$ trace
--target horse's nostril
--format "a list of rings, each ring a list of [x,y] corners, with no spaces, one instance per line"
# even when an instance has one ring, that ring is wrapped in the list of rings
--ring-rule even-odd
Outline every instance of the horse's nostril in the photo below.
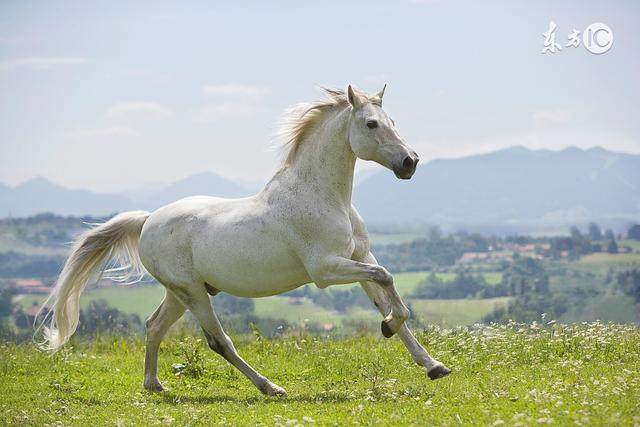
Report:
[[[403,166],[405,169],[409,169],[415,167],[414,160],[411,156],[408,156],[404,158],[403,162]]]

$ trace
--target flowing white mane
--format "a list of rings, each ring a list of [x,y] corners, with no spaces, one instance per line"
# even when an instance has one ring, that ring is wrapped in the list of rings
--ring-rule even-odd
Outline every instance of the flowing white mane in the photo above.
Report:
[[[300,103],[293,106],[286,111],[281,122],[278,134],[283,146],[288,150],[285,160],[285,164],[290,164],[293,160],[302,142],[307,134],[315,125],[321,121],[327,112],[332,111],[337,108],[343,109],[350,105],[345,91],[338,89],[333,89],[321,87],[321,89],[327,97],[326,99],[304,103]],[[372,98],[362,91],[354,89],[358,96],[371,102],[379,102],[378,98]]]

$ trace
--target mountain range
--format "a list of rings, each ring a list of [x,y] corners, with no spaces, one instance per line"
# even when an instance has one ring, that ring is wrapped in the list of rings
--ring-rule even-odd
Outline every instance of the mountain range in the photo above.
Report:
[[[549,226],[582,223],[593,220],[611,223],[640,220],[640,155],[611,152],[599,147],[583,150],[572,146],[561,151],[533,150],[522,147],[514,147],[485,154],[453,159],[437,159],[420,166],[410,181],[397,180],[390,171],[382,170],[362,178],[354,189],[354,203],[369,225],[378,226],[416,227],[437,223],[446,227],[487,226],[544,228]],[[252,191],[212,172],[203,172],[148,192],[142,197],[133,198],[119,194],[104,194],[64,187],[40,177],[35,178],[13,188],[0,184],[0,216],[26,216],[44,212],[66,215],[104,215],[130,209],[154,209],[186,196],[205,194],[231,198],[248,196]]]
[[[598,147],[585,150],[570,147],[560,151],[532,150],[520,146],[484,154],[455,159],[432,160],[418,169],[411,181],[397,181],[392,174],[379,173],[362,182],[354,192],[354,202],[365,219],[371,223],[383,225],[415,223],[445,224],[451,226],[498,226],[504,227],[530,225],[536,228],[557,225],[583,224],[591,220],[611,224],[640,219],[640,155],[617,153]]]

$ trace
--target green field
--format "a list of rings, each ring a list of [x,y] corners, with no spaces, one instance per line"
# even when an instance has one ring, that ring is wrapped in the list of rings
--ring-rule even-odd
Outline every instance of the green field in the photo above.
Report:
[[[334,311],[326,309],[306,300],[301,303],[293,302],[294,300],[287,297],[276,297],[261,298],[255,299],[255,314],[260,317],[265,317],[277,319],[283,319],[291,323],[311,322],[328,323],[341,323],[344,319],[363,320],[379,320],[379,314],[373,308],[369,309],[356,307],[344,313],[338,313]]]
[[[156,308],[162,300],[164,294],[164,290],[161,285],[148,283],[128,286],[121,286],[117,285],[110,287],[106,287],[94,289],[89,289],[82,294],[81,300],[81,304],[83,308],[95,300],[105,300],[111,306],[128,314],[136,314],[144,319],[150,315]],[[24,295],[18,300],[22,307],[26,308],[34,304],[43,301],[45,297],[42,295]]]
[[[626,246],[631,247],[634,252],[640,252],[640,240],[627,239],[623,239],[618,241],[618,246],[621,247]]]
[[[447,327],[452,327],[460,325],[470,325],[481,322],[484,317],[492,312],[497,306],[507,306],[510,297],[498,297],[500,298],[477,299],[434,300],[411,300],[414,314],[427,323]]]
[[[582,257],[576,262],[568,264],[576,270],[586,271],[604,275],[610,268],[619,269],[626,269],[640,266],[640,253],[631,253],[625,254],[621,253],[617,254],[601,253],[593,253]]]
[[[397,244],[408,243],[418,239],[424,237],[424,235],[417,233],[410,233],[370,233],[369,237],[372,244],[375,245],[380,245]]]
[[[339,324],[346,319],[372,321],[379,320],[379,314],[372,309],[354,308],[345,313],[338,313],[316,305],[309,301],[295,301],[287,297],[274,296],[254,299],[256,316],[285,320],[296,324],[304,321]],[[417,300],[407,299],[414,308],[413,316],[423,321],[444,326],[469,325],[478,322],[494,308],[496,302],[504,304],[505,298],[483,300],[470,299],[456,300]],[[105,300],[111,306],[128,314],[135,314],[144,320],[154,311],[163,298],[164,292],[162,286],[149,283],[129,286],[117,286],[87,290],[82,296],[81,303],[84,308],[94,300]],[[420,281],[427,277],[428,272],[395,273],[394,277],[399,293],[405,297],[412,292]],[[39,303],[45,298],[41,295],[24,295],[18,300],[23,308],[28,308],[35,302]],[[488,283],[498,283],[501,277],[500,273],[483,273]],[[454,273],[438,273],[438,276],[446,280],[453,280]]]
[[[103,338],[90,344],[82,343],[66,348],[51,358],[28,345],[0,344],[0,409],[4,425],[283,425],[536,425],[541,424],[614,425],[631,426],[640,424],[640,329],[631,326],[597,324],[555,325],[542,328],[538,325],[445,330],[431,329],[417,335],[434,356],[452,368],[452,374],[437,381],[430,381],[421,368],[415,366],[397,338],[388,340],[366,337],[337,341],[307,337],[276,340],[236,339],[238,350],[248,362],[289,392],[288,397],[264,397],[240,374],[220,357],[192,339],[171,338],[161,347],[159,377],[170,391],[152,395],[141,388],[143,349],[142,342]],[[193,376],[177,375],[172,372],[172,364],[185,362],[184,349],[196,350],[192,365],[205,369],[204,373]]]

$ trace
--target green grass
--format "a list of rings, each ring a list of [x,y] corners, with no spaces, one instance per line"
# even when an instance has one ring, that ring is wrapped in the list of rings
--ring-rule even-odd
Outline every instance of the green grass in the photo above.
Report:
[[[418,272],[406,272],[393,274],[394,280],[395,285],[397,290],[400,295],[404,296],[413,292],[417,285],[429,275],[429,272],[423,271]]]
[[[631,297],[623,294],[604,294],[587,299],[583,304],[577,305],[573,305],[569,311],[562,315],[559,320],[569,320],[573,322],[601,320],[606,322],[627,323],[633,323],[637,316],[635,300]]]
[[[446,327],[451,327],[461,325],[471,325],[481,322],[483,317],[489,314],[498,306],[506,306],[511,297],[498,297],[500,298],[478,299],[433,300],[411,300],[411,304],[413,308],[413,316],[418,318],[425,322]]]
[[[601,253],[593,253],[582,257],[576,262],[568,264],[571,268],[582,271],[586,271],[598,274],[605,274],[609,268],[619,269],[623,269],[636,267],[640,267],[640,253],[617,254]]]
[[[215,424],[240,425],[533,425],[545,423],[560,425],[637,425],[640,421],[640,331],[636,327],[596,324],[544,327],[522,325],[476,329],[432,330],[417,334],[420,341],[427,344],[432,354],[452,368],[452,375],[434,382],[428,379],[421,367],[416,367],[398,339],[384,340],[366,336],[342,341],[332,341],[309,338],[287,338],[280,340],[238,340],[238,350],[248,362],[289,392],[287,397],[270,398],[263,396],[240,374],[202,344],[195,344],[206,372],[198,377],[175,376],[170,365],[184,362],[179,349],[193,346],[193,340],[179,342],[174,338],[162,345],[159,369],[160,377],[170,391],[151,395],[141,388],[143,349],[141,342],[104,339],[66,349],[49,358],[29,345],[0,344],[0,410],[3,424],[16,425],[211,425]]]
[[[375,245],[381,245],[396,244],[409,243],[425,236],[419,233],[371,233],[369,236],[371,243]]]

